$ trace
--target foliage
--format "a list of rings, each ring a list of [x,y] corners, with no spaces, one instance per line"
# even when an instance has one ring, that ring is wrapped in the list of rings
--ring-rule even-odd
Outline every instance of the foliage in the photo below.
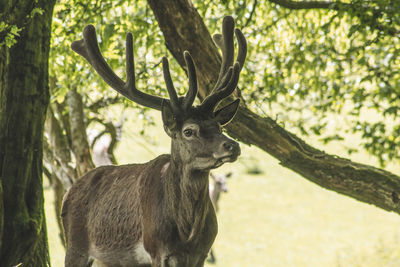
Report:
[[[132,32],[135,39],[134,52],[136,56],[135,61],[135,68],[137,87],[154,94],[165,95],[163,84],[153,77],[160,76],[161,70],[160,65],[162,56],[167,52],[163,43],[161,34],[149,8],[144,1],[88,1],[60,1],[56,7],[53,23],[53,35],[51,60],[52,64],[52,75],[57,78],[57,89],[53,98],[61,101],[68,90],[75,88],[80,92],[84,94],[89,106],[101,100],[106,102],[117,94],[107,86],[84,59],[70,50],[71,42],[81,39],[84,26],[88,24],[94,24],[98,35],[100,49],[113,70],[123,79],[125,74],[125,37],[127,32]]]
[[[238,27],[243,29],[249,44],[249,54],[245,72],[241,76],[242,92],[252,108],[257,111],[279,119],[290,129],[296,129],[303,135],[319,136],[321,141],[343,140],[346,133],[353,133],[359,135],[366,150],[380,160],[381,166],[393,159],[400,160],[399,134],[400,122],[398,117],[400,104],[400,75],[399,70],[400,56],[400,1],[363,1],[355,0],[325,9],[304,9],[292,10],[279,5],[279,2],[295,2],[291,1],[226,1],[221,2],[205,1],[197,4],[208,25],[213,30],[215,20],[226,14],[234,14],[238,21]],[[379,116],[379,123],[370,119],[372,112]],[[341,114],[340,118],[335,121],[332,114]],[[351,147],[348,152],[356,151],[359,147]],[[298,1],[294,3],[302,4],[306,2]]]
[[[302,135],[318,136],[323,142],[342,141],[347,133],[358,134],[365,149],[380,160],[382,166],[391,159],[400,160],[399,137],[400,122],[398,118],[400,89],[399,58],[400,5],[398,1],[365,1],[355,0],[326,8],[292,9],[279,5],[280,0],[225,1],[195,1],[194,5],[198,9],[211,33],[216,32],[219,20],[226,14],[233,14],[236,18],[238,27],[243,29],[249,44],[249,56],[241,78],[242,92],[249,106],[256,111],[277,118],[289,129],[296,129]],[[137,88],[158,95],[166,95],[161,74],[160,59],[167,53],[162,36],[150,9],[145,1],[105,1],[60,1],[56,7],[53,23],[52,50],[50,59],[52,76],[57,78],[57,85],[52,100],[62,101],[67,90],[76,89],[84,95],[85,106],[89,107],[96,103],[104,108],[115,95],[83,59],[72,52],[69,47],[72,41],[80,39],[83,26],[89,23],[95,24],[99,37],[99,44],[108,62],[120,77],[124,77],[125,48],[124,37],[128,31],[133,32],[135,42]],[[185,86],[185,77],[175,62],[171,59],[171,67],[176,85],[183,93]],[[379,115],[379,122],[369,120],[371,112]],[[358,151],[360,147],[350,147],[348,152]],[[342,114],[339,118],[331,114]]]
[[[62,182],[64,188],[68,188],[73,181],[80,175],[79,169],[86,170],[88,166],[80,166],[79,159],[81,152],[73,150],[74,136],[80,136],[85,143],[93,143],[104,134],[110,135],[114,144],[116,141],[115,128],[122,120],[111,115],[110,106],[121,103],[128,104],[104,83],[86,61],[70,49],[71,43],[82,38],[82,30],[86,24],[95,24],[99,37],[99,44],[104,55],[111,66],[117,73],[122,74],[125,57],[123,54],[124,48],[123,38],[128,29],[132,31],[132,24],[138,33],[134,32],[142,42],[148,40],[142,29],[149,29],[148,22],[142,17],[146,15],[138,16],[138,20],[130,21],[129,12],[148,13],[146,6],[142,4],[137,11],[130,7],[131,1],[59,1],[54,10],[50,59],[51,91],[51,101],[46,131],[46,163],[48,174],[53,180]],[[78,132],[73,132],[69,118],[83,116],[78,119],[83,121],[84,127]],[[82,110],[73,110],[70,104],[71,96],[68,92],[75,92],[74,96],[78,102],[82,102]],[[98,136],[91,136],[92,140],[88,140],[86,132],[88,127],[92,128],[102,129]],[[142,81],[145,75],[138,75]],[[143,66],[141,58],[138,65]],[[59,154],[60,150],[69,151]],[[113,157],[111,150],[109,155]],[[90,158],[90,154],[85,156]]]
[[[19,33],[22,29],[15,25],[8,25],[6,22],[2,21],[0,23],[0,33],[4,35],[4,41],[3,39],[0,43],[0,47],[4,45],[9,48],[15,44],[16,42],[16,37],[20,36],[19,35]]]

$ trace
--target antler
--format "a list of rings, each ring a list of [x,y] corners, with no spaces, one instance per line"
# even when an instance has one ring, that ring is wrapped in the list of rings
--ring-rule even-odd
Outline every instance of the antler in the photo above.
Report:
[[[197,79],[195,66],[192,57],[188,51],[184,51],[184,57],[186,64],[188,73],[189,81],[189,87],[188,91],[186,95],[183,99],[182,102],[179,100],[170,75],[168,59],[165,57],[162,58],[164,79],[166,84],[167,90],[169,94],[172,108],[175,114],[179,114],[183,111],[187,111],[192,105],[194,101],[198,91],[197,84]]]
[[[184,51],[184,56],[187,66],[189,81],[189,89],[186,95],[181,102],[178,97],[170,76],[168,60],[163,56],[163,69],[164,77],[170,99],[166,99],[159,97],[147,94],[138,90],[135,84],[133,46],[133,38],[131,33],[128,33],[126,39],[126,83],[116,75],[106,62],[100,51],[96,36],[95,27],[92,25],[88,25],[84,28],[83,35],[83,39],[75,41],[71,44],[71,48],[76,52],[85,58],[108,85],[132,101],[144,106],[160,110],[164,101],[170,104],[174,113],[179,114],[179,112],[188,110],[191,106],[197,93],[197,80],[195,66],[191,57],[188,51]]]
[[[205,110],[212,110],[220,101],[228,96],[233,92],[237,85],[239,77],[239,74],[244,64],[247,52],[247,45],[246,40],[242,32],[238,29],[234,29],[234,20],[230,15],[223,18],[222,34],[214,34],[213,39],[216,44],[222,51],[222,60],[218,79],[213,89],[207,98],[206,97],[200,107]],[[233,33],[234,31],[238,42],[238,53],[235,64],[233,64],[234,58],[234,50]]]

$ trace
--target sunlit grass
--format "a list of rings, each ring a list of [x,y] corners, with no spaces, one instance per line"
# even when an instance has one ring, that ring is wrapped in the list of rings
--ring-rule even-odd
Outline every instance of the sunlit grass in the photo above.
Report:
[[[219,234],[214,248],[218,259],[218,266],[322,266],[400,266],[400,217],[396,215],[321,188],[283,168],[277,162],[263,154],[265,161],[261,162],[265,174],[257,176],[248,176],[242,171],[229,182],[230,193],[224,195],[221,201],[219,217]],[[249,153],[258,153],[262,153],[252,149]]]
[[[324,189],[308,181],[289,170],[281,167],[277,161],[262,151],[242,145],[242,156],[238,162],[223,166],[215,172],[233,171],[235,176],[228,181],[229,192],[222,195],[220,202],[220,210],[218,214],[219,232],[214,248],[217,259],[216,265],[207,264],[207,266],[232,267],[238,266],[305,267],[329,267],[358,266],[363,267],[400,266],[400,216]],[[169,149],[169,140],[160,127],[150,127],[148,140],[154,142],[143,147],[144,142],[140,137],[140,122],[134,114],[124,126],[123,140],[116,153],[120,163],[146,161],[161,153],[167,153]],[[53,267],[63,266],[64,251],[58,239],[58,229],[55,221],[52,203],[52,192],[46,189],[46,206],[51,258]],[[336,144],[324,147],[327,152],[344,155],[344,150]],[[354,154],[354,159],[370,164],[375,161],[364,154]],[[256,167],[264,173],[258,175],[248,175],[247,170]],[[390,170],[400,174],[400,166],[390,166]],[[349,142],[357,142],[350,138]],[[156,125],[162,124],[157,120]]]

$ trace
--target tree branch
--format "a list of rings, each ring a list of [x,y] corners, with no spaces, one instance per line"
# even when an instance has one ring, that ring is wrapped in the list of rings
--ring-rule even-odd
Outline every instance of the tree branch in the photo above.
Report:
[[[247,27],[251,21],[255,11],[256,7],[258,3],[258,0],[254,0],[253,6],[249,16],[246,21],[243,27]]]
[[[342,5],[346,4],[338,1],[333,2],[331,1],[301,1],[281,0],[269,0],[269,1],[279,5],[286,8],[293,9],[331,9],[338,10],[338,4]]]
[[[101,98],[95,102],[91,104],[87,107],[91,112],[98,113],[99,110],[103,108],[108,107],[111,105],[118,104],[116,103],[121,103],[123,98],[119,95],[116,96],[111,98]]]
[[[374,13],[378,10],[374,7],[369,6],[362,3],[356,4],[340,2],[341,1],[303,1],[281,0],[269,0],[269,1],[285,8],[295,10],[306,9],[325,9],[332,10],[341,11],[349,13],[358,18],[362,24],[370,26],[371,29],[375,29],[379,31],[384,32],[391,36],[398,37],[400,31],[394,27],[389,26],[378,22],[374,16],[369,16],[368,13]]]
[[[301,175],[305,178],[325,188],[338,192],[367,203],[375,205],[383,209],[400,213],[400,177],[378,168],[353,162],[349,160],[325,153],[307,144],[299,138],[282,128],[271,118],[265,118],[253,113],[245,107],[241,106],[235,118],[226,129],[230,135],[247,144],[252,144],[262,149],[280,161],[282,165]],[[188,50],[193,57],[197,68],[199,87],[199,97],[203,98],[211,91],[211,87],[216,81],[221,60],[218,52],[202,19],[196,10],[188,4],[188,0],[148,0],[164,36],[167,46],[180,65],[184,67],[183,51]]]

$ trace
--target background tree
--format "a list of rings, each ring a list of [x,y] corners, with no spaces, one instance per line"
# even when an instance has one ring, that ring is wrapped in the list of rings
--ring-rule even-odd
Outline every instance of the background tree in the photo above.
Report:
[[[50,266],[49,260],[46,226],[43,204],[42,169],[42,146],[43,128],[47,106],[49,101],[48,74],[48,57],[50,44],[51,21],[53,8],[55,1],[3,1],[0,6],[0,22],[1,28],[0,43],[0,183],[0,261],[2,266],[15,266],[20,264],[24,266]]]

